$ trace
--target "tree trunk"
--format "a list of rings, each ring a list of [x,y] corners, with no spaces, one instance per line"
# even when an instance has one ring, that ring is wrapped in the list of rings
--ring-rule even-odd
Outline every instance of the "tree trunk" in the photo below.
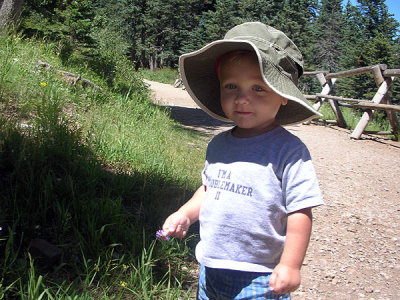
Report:
[[[0,30],[2,30],[14,24],[18,21],[24,2],[24,0],[0,0],[0,4],[2,4],[0,10]]]
[[[149,60],[149,66],[151,71],[155,71],[153,70],[157,69],[157,54],[158,53],[154,52],[150,55]]]

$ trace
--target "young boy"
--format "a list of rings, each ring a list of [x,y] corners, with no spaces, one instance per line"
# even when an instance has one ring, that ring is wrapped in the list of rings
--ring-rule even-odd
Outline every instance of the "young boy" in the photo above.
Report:
[[[314,169],[306,146],[296,137],[280,126],[299,123],[319,115],[308,103],[297,87],[297,81],[303,70],[302,55],[292,41],[282,32],[258,22],[249,22],[232,28],[223,39],[214,42],[195,52],[183,55],[180,59],[180,70],[185,87],[194,100],[205,112],[218,119],[233,121],[236,126],[232,129],[217,135],[208,145],[205,167],[202,173],[203,184],[186,204],[166,219],[163,228],[165,234],[179,238],[185,237],[190,225],[200,220],[200,241],[196,248],[196,257],[200,264],[198,299],[290,299],[290,294],[300,286],[300,270],[310,238],[312,218],[311,208],[323,204]]]

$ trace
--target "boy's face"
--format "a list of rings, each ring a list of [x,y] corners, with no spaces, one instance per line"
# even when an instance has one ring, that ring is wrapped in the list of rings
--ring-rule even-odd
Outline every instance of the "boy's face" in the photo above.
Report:
[[[274,92],[265,84],[261,76],[257,58],[254,53],[242,55],[237,59],[232,59],[226,58],[221,62],[218,74],[220,81],[220,95],[222,108],[227,117],[235,123],[237,127],[233,134],[239,137],[252,137],[266,132],[272,129],[276,126],[275,117],[281,105],[287,105],[287,100]]]

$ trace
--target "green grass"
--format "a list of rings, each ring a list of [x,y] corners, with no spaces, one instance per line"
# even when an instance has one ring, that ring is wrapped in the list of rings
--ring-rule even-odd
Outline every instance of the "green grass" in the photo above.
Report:
[[[169,117],[168,111],[152,104],[140,73],[135,72],[128,61],[120,66],[112,84],[85,68],[85,63],[62,65],[55,46],[51,44],[22,38],[16,35],[0,36],[0,190],[0,299],[187,299],[194,279],[184,270],[193,268],[190,240],[163,242],[153,240],[155,231],[160,228],[165,217],[187,200],[201,182],[200,173],[203,166],[207,139],[183,128]],[[34,252],[29,243],[36,238],[43,239],[61,249],[61,256],[50,264]],[[103,93],[79,83],[75,86],[65,83],[55,68],[79,74],[106,89]],[[37,66],[39,59],[52,65],[55,69],[45,70]]]
[[[365,129],[367,131],[392,131],[389,121],[385,118],[382,112],[375,112],[375,113]],[[346,122],[347,129],[353,130],[357,125],[362,115],[362,111],[357,111],[353,109],[345,107],[340,107],[340,109]],[[323,114],[323,120],[336,120],[336,116],[328,103],[323,103],[319,111]],[[394,136],[388,136],[394,139],[397,138]]]
[[[155,81],[167,84],[174,84],[175,82],[179,77],[178,71],[175,69],[167,68],[163,68],[161,69],[157,69],[153,71],[152,71],[148,69],[141,69],[140,72],[144,78],[149,79],[147,80]]]

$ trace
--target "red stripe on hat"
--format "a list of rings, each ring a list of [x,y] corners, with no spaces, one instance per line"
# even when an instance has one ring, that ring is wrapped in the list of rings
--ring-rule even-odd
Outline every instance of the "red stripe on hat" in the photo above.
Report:
[[[225,54],[224,54],[220,56],[219,56],[216,61],[214,65],[215,71],[218,77],[218,69],[220,62],[222,58]]]

